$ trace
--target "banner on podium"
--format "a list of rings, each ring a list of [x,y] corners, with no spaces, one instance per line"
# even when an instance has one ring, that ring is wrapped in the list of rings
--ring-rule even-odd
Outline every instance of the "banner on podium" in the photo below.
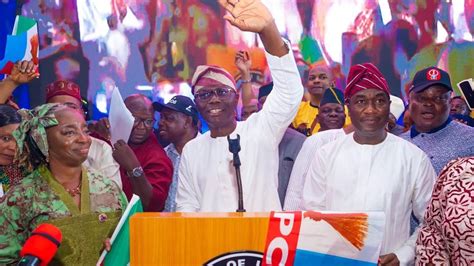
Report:
[[[271,212],[263,265],[377,265],[383,238],[385,219],[383,212],[372,212],[350,213],[304,211],[302,212]]]
[[[131,252],[130,261],[132,265],[210,265],[214,266],[265,265],[376,265],[379,258],[383,236],[385,220],[384,212],[363,212],[353,213],[331,212],[300,211],[296,212],[246,213],[138,213],[131,218]]]

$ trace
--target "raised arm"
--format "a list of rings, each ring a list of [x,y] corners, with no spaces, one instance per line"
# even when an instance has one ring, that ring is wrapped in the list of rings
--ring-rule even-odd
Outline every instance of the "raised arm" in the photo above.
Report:
[[[0,103],[4,104],[8,101],[11,96],[16,88],[21,85],[29,82],[40,75],[36,72],[37,66],[31,61],[20,61],[15,64],[12,70],[11,74],[1,81],[0,82]]]
[[[242,104],[244,107],[249,105],[255,98],[256,101],[257,97],[253,91],[251,83],[251,76],[250,69],[252,61],[249,55],[248,51],[240,51],[236,53],[235,60],[235,64],[239,71],[240,71],[242,83],[240,90],[241,90],[242,100]]]

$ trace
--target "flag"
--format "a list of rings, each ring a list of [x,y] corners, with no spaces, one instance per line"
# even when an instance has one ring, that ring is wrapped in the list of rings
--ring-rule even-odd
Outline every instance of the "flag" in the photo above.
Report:
[[[264,257],[262,265],[377,265],[382,243],[385,221],[385,216],[383,212],[372,212],[350,213],[306,211],[302,212],[271,212]]]
[[[15,23],[13,28],[12,35],[7,36],[5,53],[3,58],[0,62],[0,74],[10,74],[16,61],[31,60],[37,65],[39,64],[39,42],[38,37],[37,24],[35,20],[24,16],[16,16]]]
[[[118,224],[111,238],[111,248],[110,253],[104,250],[99,259],[96,265],[107,265],[121,266],[128,265],[130,261],[130,228],[129,221],[131,216],[136,213],[143,212],[143,209],[140,197],[134,194],[131,199]]]

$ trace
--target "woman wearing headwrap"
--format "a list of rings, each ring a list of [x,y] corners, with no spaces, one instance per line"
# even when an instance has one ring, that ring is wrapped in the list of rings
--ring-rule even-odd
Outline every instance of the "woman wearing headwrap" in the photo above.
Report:
[[[13,185],[20,181],[25,175],[25,168],[14,163],[14,157],[17,147],[16,142],[12,134],[19,125],[21,121],[21,117],[13,107],[7,104],[0,104],[0,198],[3,197],[4,193]]]
[[[40,224],[46,222],[56,226],[62,231],[63,241],[51,264],[78,265],[92,265],[96,263],[104,240],[110,235],[127,203],[124,196],[116,184],[89,169],[81,167],[86,159],[91,142],[83,116],[75,110],[62,105],[46,104],[31,110],[20,110],[23,120],[19,127],[13,134],[18,143],[17,156],[19,163],[26,165],[33,172],[22,179],[20,183],[10,189],[0,201],[0,263],[12,263],[18,260],[21,247],[34,229]]]

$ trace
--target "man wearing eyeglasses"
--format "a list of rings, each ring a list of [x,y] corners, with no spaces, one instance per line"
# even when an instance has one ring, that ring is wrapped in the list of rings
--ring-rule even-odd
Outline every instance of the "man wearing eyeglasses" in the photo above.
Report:
[[[258,33],[265,48],[267,61],[273,77],[274,88],[261,111],[252,115],[246,121],[236,122],[236,108],[239,97],[233,77],[223,68],[212,66],[198,66],[192,80],[192,87],[197,109],[209,126],[210,131],[188,142],[183,150],[180,164],[177,203],[177,211],[194,212],[234,212],[238,207],[238,194],[235,171],[233,165],[227,137],[236,138],[239,134],[241,149],[240,153],[244,208],[248,211],[262,211],[281,210],[277,189],[278,183],[278,146],[286,129],[294,118],[303,94],[303,89],[295,60],[287,43],[281,38],[272,16],[266,7],[258,0],[251,1],[220,0],[219,3],[229,12],[224,18],[240,30]]]
[[[123,190],[130,201],[133,194],[140,196],[145,211],[162,211],[164,208],[170,185],[172,181],[173,169],[172,164],[165,152],[158,142],[156,136],[152,133],[154,121],[154,109],[151,101],[143,95],[139,94],[135,94],[128,97],[124,100],[126,106],[135,118],[133,128],[128,143],[123,140],[117,141],[114,145],[113,157],[119,163],[123,186]]]
[[[87,167],[99,172],[116,182],[119,187],[122,188],[122,183],[119,170],[119,165],[114,160],[112,156],[112,149],[109,144],[97,138],[91,137],[92,142],[89,151],[87,159],[83,164]],[[46,89],[46,103],[58,103],[63,104],[73,109],[77,110],[85,116],[82,106],[82,100],[79,85],[73,82],[65,80],[58,80],[48,85]]]
[[[436,67],[430,67],[420,71],[415,74],[409,96],[409,112],[414,123],[410,130],[399,136],[421,148],[429,157],[438,175],[444,166],[450,161],[459,157],[464,157],[474,155],[474,129],[470,127],[452,120],[450,116],[450,98],[452,90],[450,77],[448,73]]]

